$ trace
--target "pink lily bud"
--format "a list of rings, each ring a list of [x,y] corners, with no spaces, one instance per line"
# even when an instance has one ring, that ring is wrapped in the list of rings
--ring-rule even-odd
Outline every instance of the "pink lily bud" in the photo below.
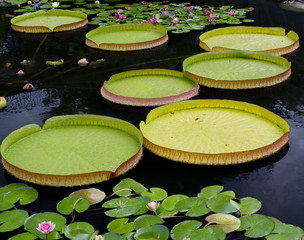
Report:
[[[210,14],[210,16],[209,14],[210,18],[220,17],[219,16],[218,14]]]
[[[174,17],[172,21],[173,26],[177,24],[179,21],[177,17]]]
[[[213,18],[209,18],[209,20],[208,18],[209,22],[214,22],[216,20]]]
[[[209,14],[211,12],[208,10],[203,11],[206,13],[204,14]]]
[[[97,237],[96,235],[94,240],[104,240],[104,239],[101,235],[97,235]]]
[[[183,240],[190,240],[190,238],[183,238]]]
[[[22,89],[28,91],[30,91],[34,89],[34,86],[30,83],[28,83],[24,85]]]
[[[151,18],[150,21],[150,23],[155,24],[156,23],[156,19],[155,18]]]
[[[141,1],[142,4],[145,5],[148,3],[145,1]]]
[[[236,13],[231,10],[228,14],[232,16],[235,16]]]
[[[146,20],[144,20],[140,23],[148,23],[148,21]]]
[[[149,202],[146,206],[150,211],[152,211],[156,212],[160,204],[156,201],[151,201],[153,202]]]
[[[124,11],[122,9],[118,9],[117,12],[118,13],[122,13]]]
[[[162,12],[162,14],[166,16],[168,13],[169,12],[166,11]]]
[[[118,18],[120,17],[120,14],[119,13],[115,13],[115,17]]]
[[[187,7],[188,10],[193,10],[193,6],[188,6],[190,7]]]
[[[77,63],[78,66],[82,67],[87,66],[89,62],[87,58],[84,58],[80,59]]]
[[[21,76],[25,74],[24,71],[20,70],[16,73],[16,75]]]
[[[126,18],[126,16],[124,15],[120,15],[119,18],[122,19],[122,20]]]
[[[131,10],[133,8],[129,6],[128,6],[124,8],[127,10]]]
[[[57,224],[55,224],[50,221],[46,222],[47,221],[44,221],[38,225],[37,230],[42,233],[45,234],[47,234],[53,231],[56,225]]]

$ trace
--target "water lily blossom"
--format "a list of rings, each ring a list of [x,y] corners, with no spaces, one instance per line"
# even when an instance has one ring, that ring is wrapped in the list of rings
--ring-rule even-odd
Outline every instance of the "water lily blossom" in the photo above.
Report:
[[[42,233],[45,234],[47,234],[53,231],[56,225],[57,224],[55,224],[50,221],[44,221],[38,225],[37,230]]]
[[[190,238],[183,238],[183,240],[190,240]]]
[[[231,10],[228,14],[232,16],[235,16],[236,13],[235,12]]]
[[[25,74],[23,70],[19,70],[16,74],[16,75],[21,76]]]
[[[160,202],[154,201],[150,202],[146,205],[146,206],[149,210],[154,212],[156,215],[156,212],[160,204],[158,203]]]
[[[128,6],[124,8],[127,10],[131,10],[133,8],[129,6]]]
[[[208,10],[203,11],[206,13],[204,14],[209,14],[211,12]]]
[[[173,26],[177,24],[179,21],[177,17],[174,17],[172,21]]]
[[[118,18],[120,17],[120,14],[119,13],[115,13],[115,17]]]
[[[83,58],[79,60],[78,59],[77,65],[81,67],[87,66],[89,62],[87,58]]]
[[[144,20],[140,23],[148,23],[148,21],[146,20]]]
[[[167,13],[169,12],[165,11],[161,13],[166,16],[169,14]]]
[[[163,10],[167,10],[168,8],[168,6],[164,6],[160,9]]]
[[[118,9],[117,12],[118,13],[122,13],[124,11],[122,9]]]
[[[209,14],[210,18],[215,18],[220,16],[217,14],[210,14],[210,16]]]
[[[141,1],[142,4],[145,5],[148,3],[145,1]]]
[[[96,0],[95,3],[97,5],[101,4],[100,3],[100,1]]]
[[[4,108],[5,106],[6,108],[7,103],[6,99],[4,97],[0,97],[0,109]]]
[[[97,235],[97,237],[96,235],[94,240],[104,240],[104,239],[101,235]]]
[[[193,6],[188,6],[190,7],[187,7],[188,10],[193,10]]]
[[[34,90],[34,86],[30,83],[28,83],[24,85],[22,89],[27,91],[31,91]]]
[[[126,18],[126,15],[120,15],[119,18],[123,20],[124,19]]]
[[[27,3],[29,5],[33,4],[31,3],[33,2],[29,0]]]
[[[209,20],[208,18],[209,22],[214,22],[216,20],[213,18],[209,18]]]
[[[60,3],[58,2],[52,2],[52,6],[53,8],[57,8],[58,7]]]
[[[151,18],[150,21],[150,23],[155,24],[156,23],[156,19],[155,18]]]

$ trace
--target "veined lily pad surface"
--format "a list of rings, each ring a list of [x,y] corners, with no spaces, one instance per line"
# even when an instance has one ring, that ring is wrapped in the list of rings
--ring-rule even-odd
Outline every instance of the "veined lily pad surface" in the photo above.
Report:
[[[43,11],[43,10],[32,13],[25,14],[15,17],[11,21],[11,27],[16,31],[28,33],[40,33],[55,32],[66,31],[76,29],[85,26],[88,22],[86,14],[81,12],[65,10],[53,9],[48,11]]]
[[[285,120],[271,112],[256,105],[230,100],[189,100],[181,102],[168,104],[154,109],[148,114],[146,121],[139,124],[144,137],[144,146],[154,153],[165,158],[177,161],[196,164],[219,165],[237,164],[247,162],[265,157],[274,153],[288,143],[289,139],[289,126]]]
[[[5,169],[10,173],[23,180],[43,185],[60,186],[70,186],[97,183],[119,175],[131,169],[140,159],[142,152],[142,136],[139,130],[130,123],[114,118],[96,115],[86,115],[71,115],[55,117],[48,119],[41,130],[40,125],[33,124],[27,125],[13,132],[5,138],[1,145],[2,162]]]
[[[168,41],[168,37],[166,28],[160,25],[155,25],[146,23],[144,24],[122,24],[110,26],[100,27],[91,31],[86,34],[86,45],[91,47],[105,50],[120,51],[129,51],[145,49],[152,48],[163,44]]]
[[[239,26],[237,27],[228,27],[216,29],[203,33],[200,37],[200,47],[207,51],[232,50],[245,50],[265,52],[277,55],[281,55],[289,53],[293,51],[299,47],[299,36],[293,31],[288,32],[285,36],[285,29],[281,28],[252,27],[243,26]]]
[[[137,106],[149,106],[160,105],[188,99],[198,94],[199,87],[196,81],[186,78],[182,72],[163,69],[146,69],[142,70],[139,70],[123,72],[112,76],[109,81],[105,81],[101,89],[102,96],[111,101],[122,104]]]
[[[284,81],[291,75],[291,63],[286,60],[285,58],[266,53],[246,51],[219,51],[217,52],[213,52],[198,54],[187,58],[183,63],[183,69],[186,74],[197,81],[202,85],[215,88],[230,89],[248,89],[265,87],[275,85]]]

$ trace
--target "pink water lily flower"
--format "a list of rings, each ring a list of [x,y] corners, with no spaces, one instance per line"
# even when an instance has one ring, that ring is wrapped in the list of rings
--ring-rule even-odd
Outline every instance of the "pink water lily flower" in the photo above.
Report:
[[[232,16],[235,16],[236,13],[235,12],[231,10],[228,14]]]
[[[131,10],[133,8],[129,6],[128,6],[124,8],[127,10]]]
[[[166,16],[169,14],[167,13],[169,12],[165,11],[161,13]]]
[[[156,19],[155,18],[151,18],[150,21],[150,23],[155,24],[156,23]]]
[[[16,75],[21,76],[25,74],[23,70],[19,70],[16,74]]]
[[[204,14],[209,14],[211,12],[208,10],[203,11],[206,13]]]
[[[145,5],[148,3],[145,1],[141,1],[142,4]]]
[[[174,17],[172,21],[173,26],[177,24],[179,21],[177,17]]]
[[[34,89],[34,86],[30,83],[28,83],[24,85],[22,89],[28,91],[30,91]]]
[[[115,17],[118,18],[120,17],[120,14],[119,13],[115,13]]]
[[[187,7],[188,10],[193,10],[193,6],[188,6],[190,7]]]
[[[118,13],[122,13],[124,11],[122,9],[118,9],[117,12]]]
[[[42,233],[45,234],[47,234],[53,231],[56,225],[57,224],[55,224],[50,221],[44,221],[38,225],[37,230]]]
[[[155,214],[160,204],[156,201],[151,201],[153,202],[149,202],[146,206],[149,210],[155,212]]]
[[[104,240],[104,238],[100,235],[96,235],[95,238],[95,240]]]
[[[124,19],[126,18],[126,15],[120,15],[119,18],[123,20]]]
[[[190,240],[190,238],[183,238],[183,240]]]
[[[167,10],[168,8],[168,6],[164,6],[160,9],[163,10]]]
[[[210,14],[210,16],[209,14],[210,18],[220,17],[219,16],[218,14]]]
[[[214,22],[216,20],[213,18],[209,18],[209,20],[208,18],[209,22]]]
[[[144,20],[140,23],[148,23],[148,21],[146,20]]]
[[[78,59],[77,65],[83,67],[83,66],[87,66],[89,62],[87,58],[83,58],[79,60]]]

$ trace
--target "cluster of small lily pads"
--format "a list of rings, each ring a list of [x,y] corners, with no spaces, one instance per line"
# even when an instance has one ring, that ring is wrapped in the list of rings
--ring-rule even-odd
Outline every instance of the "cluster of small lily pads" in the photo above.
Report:
[[[285,224],[274,218],[256,214],[260,209],[262,205],[260,201],[252,197],[236,198],[234,191],[223,191],[223,186],[216,185],[205,187],[194,197],[189,197],[183,194],[176,194],[169,196],[163,188],[154,187],[149,189],[132,179],[126,178],[113,187],[113,194],[108,196],[101,190],[94,188],[83,189],[73,192],[58,203],[56,208],[58,212],[43,212],[30,215],[27,211],[16,208],[34,202],[38,197],[38,192],[33,188],[23,183],[13,183],[0,188],[0,232],[9,232],[24,227],[25,232],[9,238],[9,240],[59,239],[63,237],[74,240],[136,240],[153,239],[166,240],[170,238],[174,240],[194,240],[209,239],[224,240],[229,233],[236,231],[244,231],[245,236],[251,238],[259,238],[264,237],[268,240],[301,240],[304,236],[304,232],[301,228]],[[94,204],[101,205],[104,214],[114,219],[107,225],[108,233],[100,234],[90,223],[76,221],[77,215],[86,211]],[[167,225],[167,221],[174,218],[179,221],[170,231]],[[67,219],[71,220],[71,224],[67,224]]]
[[[145,23],[160,24],[167,27],[168,31],[172,31],[174,33],[183,33],[188,32],[191,30],[202,30],[206,25],[223,24],[239,24],[243,22],[251,22],[254,20],[246,19],[246,13],[252,10],[251,8],[235,9],[231,6],[223,6],[219,8],[216,8],[208,6],[193,6],[188,3],[183,3],[179,4],[166,2],[153,2],[141,1],[140,3],[126,4],[120,4],[112,5],[108,3],[102,3],[98,0],[94,1],[90,0],[76,0],[72,2],[71,0],[63,0],[57,1],[41,0],[33,3],[31,0],[4,0],[0,5],[3,7],[14,5],[18,5],[20,7],[14,11],[20,13],[29,12],[33,12],[40,9],[67,8],[76,11],[82,11],[90,16],[90,20],[89,24],[103,26],[125,23]]]

